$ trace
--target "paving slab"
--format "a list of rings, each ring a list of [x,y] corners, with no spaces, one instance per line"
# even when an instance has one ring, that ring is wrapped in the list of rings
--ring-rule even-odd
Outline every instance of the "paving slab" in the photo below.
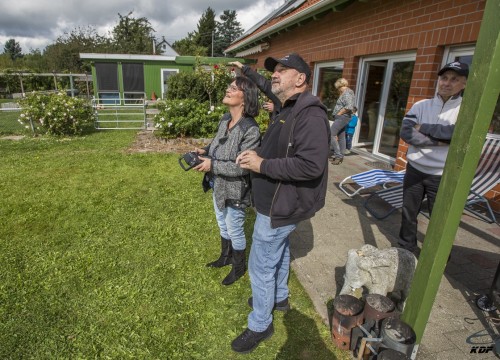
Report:
[[[291,237],[292,268],[311,298],[318,313],[326,324],[330,323],[327,307],[338,294],[343,284],[348,249],[358,249],[365,244],[371,244],[381,249],[397,245],[401,216],[400,209],[384,220],[378,220],[372,217],[363,206],[364,201],[370,192],[366,190],[351,198],[338,189],[338,185],[345,177],[377,167],[384,168],[383,163],[363,154],[353,154],[345,157],[341,165],[329,165],[329,183],[326,198],[326,206],[311,219],[301,223]],[[476,334],[487,331],[491,343],[495,337],[500,339],[498,325],[492,331],[492,323],[488,319],[499,317],[499,313],[485,313],[476,306],[475,301],[478,296],[488,291],[491,286],[500,258],[500,226],[487,223],[464,212],[459,226],[449,262],[445,270],[424,335],[418,350],[417,359],[462,359],[475,358],[488,359],[495,354],[470,354],[471,346],[467,341]],[[421,246],[429,221],[425,216],[419,216],[418,237]]]

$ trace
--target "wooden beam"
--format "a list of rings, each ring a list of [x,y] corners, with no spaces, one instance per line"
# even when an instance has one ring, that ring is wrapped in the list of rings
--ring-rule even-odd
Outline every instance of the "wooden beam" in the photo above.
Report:
[[[417,336],[417,344],[421,341],[454,240],[485,138],[500,91],[500,11],[500,0],[487,0],[466,89],[448,155],[443,175],[415,274],[402,317],[414,330]]]

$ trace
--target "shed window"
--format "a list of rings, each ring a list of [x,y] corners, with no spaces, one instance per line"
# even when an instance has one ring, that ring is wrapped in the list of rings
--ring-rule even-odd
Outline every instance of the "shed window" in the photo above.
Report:
[[[123,82],[124,92],[139,92],[144,93],[144,69],[142,63],[122,63]]]
[[[99,91],[119,91],[118,82],[118,72],[117,63],[96,63],[95,66],[96,72],[97,84]]]

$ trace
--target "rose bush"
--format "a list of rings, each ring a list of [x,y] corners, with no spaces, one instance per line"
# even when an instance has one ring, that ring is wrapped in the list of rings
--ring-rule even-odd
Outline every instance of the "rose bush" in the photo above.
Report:
[[[83,129],[93,123],[94,119],[92,109],[87,100],[71,97],[62,92],[55,94],[30,94],[25,98],[20,101],[22,111],[18,121],[28,129],[33,126],[34,133],[56,135],[78,135],[82,133]]]

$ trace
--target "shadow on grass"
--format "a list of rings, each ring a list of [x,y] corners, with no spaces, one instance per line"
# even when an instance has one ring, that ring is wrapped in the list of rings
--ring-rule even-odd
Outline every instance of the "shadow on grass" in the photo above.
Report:
[[[314,320],[303,314],[296,309],[292,309],[284,315],[283,320],[287,333],[287,340],[276,356],[276,359],[335,359],[335,354],[326,346],[321,337]]]

